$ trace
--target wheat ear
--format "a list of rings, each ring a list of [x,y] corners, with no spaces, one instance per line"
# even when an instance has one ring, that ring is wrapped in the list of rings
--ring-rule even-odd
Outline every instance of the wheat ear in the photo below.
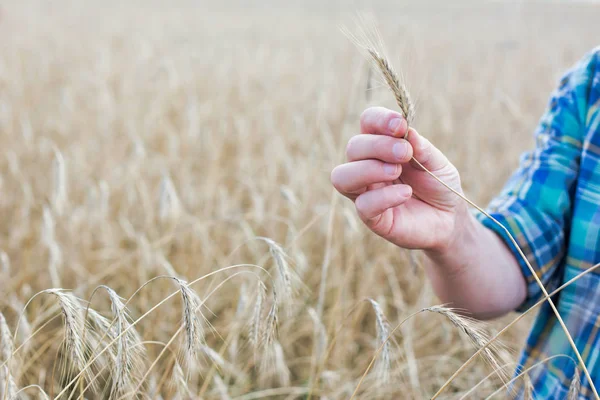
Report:
[[[388,86],[392,92],[399,107],[404,117],[407,121],[408,125],[412,124],[415,114],[415,106],[405,85],[402,84],[398,76],[385,57],[381,56],[374,48],[366,48],[373,61],[381,73]]]
[[[515,382],[519,379],[523,377],[533,369],[548,362],[558,358],[564,357],[573,362],[574,365],[577,365],[577,361],[571,357],[565,354],[557,354],[552,356],[551,356],[541,360],[528,367],[513,377],[499,388],[485,398],[487,400],[491,399],[495,396],[503,391],[507,387]]]
[[[260,346],[260,340],[261,334],[263,327],[263,321],[262,317],[263,313],[263,306],[266,295],[266,287],[260,280],[257,286],[257,290],[255,302],[251,319],[249,325],[249,341],[253,348],[254,352],[255,364],[258,359],[258,353]]]
[[[0,313],[0,361],[1,361],[7,364],[0,367],[0,398],[4,398],[11,399],[16,398],[17,391],[17,387],[10,371],[10,366],[8,363],[12,355],[14,346],[9,327],[2,313]]]
[[[543,294],[546,298],[567,338],[590,385],[596,399],[600,400],[600,398],[583,359],[572,338],[562,318],[553,301],[549,296],[543,284],[520,247],[508,229],[492,216],[483,209],[467,198],[461,193],[451,187],[426,168],[417,160],[413,157],[411,160],[430,176],[451,191],[491,220],[505,233],[517,250],[520,256],[524,261]],[[408,90],[400,83],[400,88],[396,86],[394,82],[400,82],[395,72],[385,58],[372,48],[366,48],[382,74],[398,102],[398,105],[404,113],[403,107],[406,108],[408,104],[411,104]],[[412,121],[413,115],[407,112],[404,116],[409,126]],[[392,84],[390,84],[386,76],[390,76]],[[406,135],[408,135],[409,129],[407,129]],[[434,400],[437,395],[431,399]]]
[[[41,292],[53,295],[57,300],[63,316],[64,324],[64,334],[65,346],[67,353],[71,355],[78,369],[85,371],[86,378],[89,378],[90,372],[85,368],[86,364],[86,346],[84,342],[84,329],[85,325],[83,311],[79,299],[70,292],[66,292],[62,289],[48,289]]]
[[[574,375],[572,379],[567,397],[567,400],[577,400],[579,397],[580,390],[580,386],[581,382],[580,381],[579,372],[578,368],[575,368]]]
[[[9,360],[13,352],[13,342],[9,328],[4,315],[0,312],[0,359],[3,361]]]
[[[118,338],[116,345],[117,349],[116,354],[114,375],[111,390],[111,398],[115,398],[119,395],[125,393],[125,390],[131,386],[133,375],[143,366],[144,352],[144,346],[141,345],[141,338],[135,329],[131,325],[131,321],[126,307],[122,299],[114,290],[109,287],[104,285],[99,286],[107,291],[111,304],[111,310],[116,321],[116,331],[114,337]]]
[[[484,347],[490,339],[486,332],[479,327],[475,320],[463,316],[459,314],[452,309],[444,306],[433,306],[423,309],[426,311],[440,314],[446,317],[451,323],[465,334],[477,349],[480,349]],[[482,354],[484,358],[498,374],[502,381],[506,381],[507,377],[503,369],[497,359],[496,350],[493,346],[491,349],[488,345],[484,350]]]
[[[5,274],[8,275],[10,272],[10,261],[9,257],[5,251],[0,250],[0,271]]]
[[[499,331],[482,347],[478,350],[454,372],[452,376],[448,378],[446,382],[439,388],[434,397],[439,396],[462,371],[464,371],[469,364],[486,349],[490,346],[504,333],[543,303],[545,303],[548,297],[554,296],[584,276],[593,272],[600,267],[600,263],[599,263],[580,273],[566,282],[546,296],[541,299],[535,304],[522,313],[521,313],[507,325]]]
[[[369,298],[368,300],[374,311],[376,319],[376,323],[377,339],[379,346],[382,346],[381,357],[379,357],[375,368],[377,372],[377,376],[381,383],[385,384],[389,383],[391,366],[391,356],[390,345],[387,339],[390,334],[389,324],[379,304],[373,299]]]
[[[201,320],[196,313],[201,313],[200,308],[202,301],[196,292],[189,287],[188,283],[179,278],[173,277],[179,287],[182,299],[183,307],[183,324],[185,328],[186,346],[185,345],[186,350],[185,355],[188,362],[196,360],[199,352],[204,342],[204,327]]]

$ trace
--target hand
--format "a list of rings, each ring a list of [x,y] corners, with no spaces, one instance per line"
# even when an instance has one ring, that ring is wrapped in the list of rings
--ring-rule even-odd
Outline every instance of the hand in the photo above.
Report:
[[[398,246],[405,248],[441,251],[449,248],[458,235],[456,222],[468,214],[467,207],[460,198],[411,161],[412,156],[449,186],[462,193],[458,172],[441,151],[410,127],[406,141],[407,122],[399,113],[380,107],[366,109],[360,118],[361,133],[351,138],[346,149],[347,163],[335,167],[331,174],[331,182],[340,193],[352,200],[361,219],[372,231]]]

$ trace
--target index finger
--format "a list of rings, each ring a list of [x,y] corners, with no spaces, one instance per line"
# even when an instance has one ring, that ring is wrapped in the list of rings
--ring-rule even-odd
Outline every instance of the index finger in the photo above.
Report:
[[[361,133],[366,134],[371,134],[384,135],[396,137],[404,137],[408,128],[408,124],[401,114],[395,111],[387,109],[383,107],[372,107],[365,110],[362,114],[360,118]]]

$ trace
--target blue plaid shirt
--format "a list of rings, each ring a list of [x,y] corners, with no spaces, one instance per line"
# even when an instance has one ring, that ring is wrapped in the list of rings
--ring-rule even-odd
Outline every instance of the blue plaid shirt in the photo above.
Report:
[[[505,186],[501,194],[490,203],[488,211],[510,231],[549,292],[585,270],[600,262],[600,47],[589,53],[565,74],[554,92],[535,132],[536,148],[522,156],[520,166]],[[575,371],[576,357],[550,307],[546,301],[540,309],[520,359],[520,370],[552,356],[563,354],[570,357],[555,357],[532,370],[529,375],[535,390],[535,398],[564,399]],[[584,360],[597,389],[600,390],[600,269],[584,276],[563,290],[553,299]],[[480,215],[479,220],[503,238],[519,261],[528,285],[527,298],[518,310],[526,310],[542,298],[543,294],[529,270],[503,232],[488,219]],[[594,395],[582,373],[581,398],[590,398]]]

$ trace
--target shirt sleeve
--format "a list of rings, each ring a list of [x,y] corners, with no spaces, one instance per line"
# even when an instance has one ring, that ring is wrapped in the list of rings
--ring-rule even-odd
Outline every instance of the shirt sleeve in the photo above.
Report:
[[[492,200],[487,210],[496,219],[511,233],[548,292],[558,287],[561,280],[567,244],[573,199],[583,144],[587,111],[587,101],[592,78],[592,63],[595,53],[590,53],[565,74],[552,94],[548,105],[535,131],[535,149],[522,155],[519,167],[506,184],[499,196]],[[527,282],[527,294],[524,302],[516,311],[524,311],[541,299],[543,294],[530,270],[502,228],[481,213],[476,216],[484,226],[494,231],[503,239],[518,261]]]

